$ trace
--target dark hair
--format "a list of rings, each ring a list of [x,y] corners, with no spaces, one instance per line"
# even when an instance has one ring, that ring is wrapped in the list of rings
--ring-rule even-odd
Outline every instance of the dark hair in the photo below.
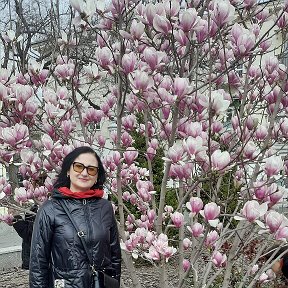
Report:
[[[273,256],[272,260],[276,259],[277,258],[282,254],[284,255],[281,257],[287,257],[288,253],[288,248],[287,246],[279,247],[281,245],[274,245],[266,251],[263,256],[264,256],[264,259],[267,260],[271,257]],[[277,253],[276,251],[277,249]],[[284,253],[285,252],[287,253]]]
[[[58,177],[54,185],[54,189],[55,188],[65,187],[70,188],[70,179],[71,178],[67,177],[67,172],[70,168],[74,161],[78,156],[82,154],[89,153],[93,154],[96,158],[98,162],[98,178],[96,184],[95,184],[90,188],[93,189],[102,189],[104,183],[106,179],[106,174],[102,163],[99,156],[97,154],[93,149],[87,146],[83,146],[75,149],[66,156],[63,161],[61,171],[58,175]]]

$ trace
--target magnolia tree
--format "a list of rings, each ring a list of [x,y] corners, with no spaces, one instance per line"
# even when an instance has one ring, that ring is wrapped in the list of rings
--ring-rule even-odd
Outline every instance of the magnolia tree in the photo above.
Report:
[[[43,202],[51,190],[64,156],[74,148],[83,145],[91,145],[101,155],[108,177],[106,188],[111,192],[119,225],[123,259],[135,287],[142,287],[133,264],[141,258],[153,265],[160,281],[155,286],[168,287],[168,281],[174,280],[176,287],[219,287],[254,287],[256,282],[264,283],[273,279],[272,258],[262,258],[272,244],[285,245],[288,235],[288,220],[279,209],[286,196],[285,181],[288,171],[288,164],[283,155],[288,135],[288,83],[284,56],[288,17],[288,1],[258,4],[256,0],[206,1],[157,1],[115,0],[110,2],[70,0],[72,24],[59,33],[48,67],[36,61],[28,61],[26,69],[2,69],[0,73],[0,97],[2,110],[0,123],[1,161],[5,166],[15,165],[23,179],[23,187],[16,187],[10,180],[12,175],[0,179],[1,206],[22,209],[32,200]],[[26,38],[25,32],[19,40],[1,34],[11,47]],[[167,271],[172,266],[178,276],[170,280]],[[3,213],[1,220],[9,223],[13,215]],[[115,124],[113,131],[106,129],[110,122]],[[14,57],[10,66],[14,68],[18,58]]]

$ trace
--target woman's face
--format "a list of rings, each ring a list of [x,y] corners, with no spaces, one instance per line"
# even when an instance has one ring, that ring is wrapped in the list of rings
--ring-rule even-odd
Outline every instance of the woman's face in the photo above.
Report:
[[[96,183],[98,176],[98,162],[94,154],[90,153],[83,153],[78,156],[74,161],[69,170],[67,174],[70,178],[70,190],[73,192],[83,192],[88,190]],[[85,166],[86,168],[83,167]]]

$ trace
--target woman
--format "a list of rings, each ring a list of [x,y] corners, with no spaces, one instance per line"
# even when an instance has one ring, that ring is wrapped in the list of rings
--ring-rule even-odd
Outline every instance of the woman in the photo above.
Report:
[[[103,273],[99,273],[99,277],[95,280],[95,271],[112,271],[116,279],[120,282],[121,264],[121,254],[117,228],[112,205],[108,200],[103,199],[103,186],[105,179],[105,172],[99,156],[89,147],[78,147],[66,156],[62,165],[62,169],[54,186],[52,197],[42,205],[36,217],[31,246],[30,269],[30,288],[47,288],[53,287],[76,288],[104,287]],[[79,230],[77,231],[63,207],[67,207]],[[85,241],[89,253],[88,257],[80,237]],[[89,258],[93,260],[93,269],[91,269]]]

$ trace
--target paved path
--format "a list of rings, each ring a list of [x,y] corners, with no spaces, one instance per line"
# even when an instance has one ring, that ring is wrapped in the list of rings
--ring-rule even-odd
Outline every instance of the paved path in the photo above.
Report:
[[[28,288],[28,271],[26,270],[18,269],[14,268],[16,269],[11,269],[10,271],[6,271],[0,272],[0,288]]]
[[[8,226],[8,225],[4,223],[0,223],[0,249],[3,248],[5,248],[13,246],[17,246],[21,245],[21,239],[16,232],[12,226]]]
[[[8,225],[4,223],[0,223],[0,271],[4,269],[21,266],[21,246],[22,240],[18,235],[12,226],[8,226]],[[2,283],[1,275],[0,277],[0,288],[3,287],[1,283]]]

